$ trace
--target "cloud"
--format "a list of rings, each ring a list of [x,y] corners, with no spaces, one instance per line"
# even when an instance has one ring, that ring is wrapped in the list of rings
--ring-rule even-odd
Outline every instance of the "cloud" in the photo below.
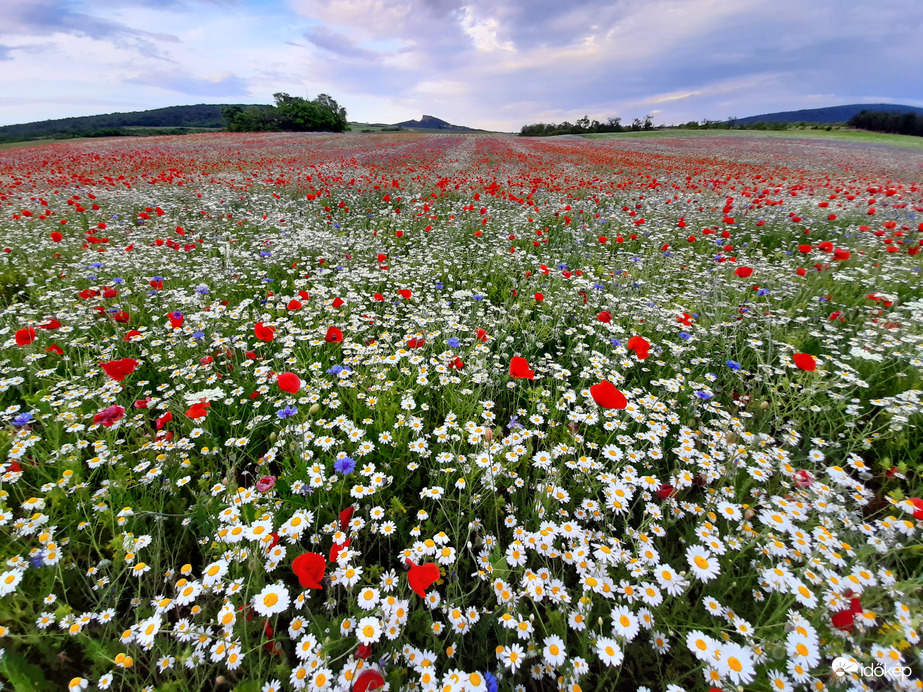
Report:
[[[121,0],[0,0],[0,55],[5,73],[0,93],[33,99],[30,108],[5,105],[0,118],[36,119],[71,115],[61,101],[54,105],[46,95],[156,107],[177,102],[228,99],[267,103],[276,91],[309,96],[330,92],[357,120],[373,122],[400,121],[431,113],[460,124],[516,130],[526,122],[620,115],[627,120],[658,109],[657,122],[678,122],[863,101],[919,102],[923,87],[915,28],[923,24],[923,4],[915,0],[877,0],[874,5],[831,0],[555,0]]]
[[[500,25],[497,19],[491,17],[483,18],[477,18],[470,7],[464,7],[461,11],[461,25],[465,33],[469,37],[476,48],[481,51],[488,52],[500,51],[509,52],[515,51],[512,41],[508,40],[501,41],[499,37]]]
[[[123,80],[127,83],[156,87],[160,89],[193,96],[214,97],[239,97],[249,95],[247,81],[234,74],[218,74],[208,78],[199,78],[183,72],[160,72],[156,73],[148,73]]]
[[[335,32],[323,26],[317,26],[304,36],[308,42],[321,49],[345,58],[365,60],[372,60],[382,57],[380,53],[362,48],[346,35],[341,33]]]

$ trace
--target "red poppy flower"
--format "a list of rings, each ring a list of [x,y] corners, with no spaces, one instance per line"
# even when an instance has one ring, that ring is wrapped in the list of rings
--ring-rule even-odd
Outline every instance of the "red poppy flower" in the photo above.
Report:
[[[643,338],[639,336],[632,336],[627,342],[626,347],[630,350],[635,351],[636,355],[639,360],[645,360],[649,355],[650,344]]]
[[[257,339],[269,342],[273,341],[275,328],[271,326],[267,326],[262,322],[257,322],[254,327],[254,333]]]
[[[63,355],[63,349],[56,344],[52,344],[44,351],[54,353],[58,355]]]
[[[109,377],[117,381],[123,381],[126,376],[135,370],[139,363],[134,359],[128,357],[123,359],[110,361],[105,363],[99,363]]]
[[[923,520],[923,499],[917,497],[913,497],[909,500],[916,508],[912,514],[913,517],[919,520]]]
[[[668,484],[662,484],[657,491],[657,495],[663,500],[666,500],[676,495],[677,491],[672,485]]]
[[[544,295],[540,292],[536,292],[534,296],[534,299],[538,302],[540,302],[544,300]]]
[[[184,316],[179,313],[174,312],[167,315],[172,329],[177,329],[182,327],[184,320]]]
[[[295,374],[291,372],[282,372],[277,379],[277,383],[283,391],[294,394],[300,390],[302,383],[299,377]]]
[[[105,409],[94,415],[93,422],[102,424],[105,427],[109,427],[119,420],[124,416],[125,410],[123,407],[117,405],[113,405]]]
[[[438,567],[435,563],[426,563],[421,565],[417,565],[408,561],[409,569],[408,576],[408,580],[412,590],[421,598],[425,598],[425,592],[431,585],[440,579],[441,573]]]
[[[384,301],[384,296],[380,293],[375,293],[373,298],[375,301],[380,302]]]
[[[343,341],[343,334],[341,330],[334,326],[330,326],[324,338],[325,341],[331,343],[339,343]]]
[[[326,565],[326,561],[323,555],[315,553],[305,553],[293,559],[292,568],[299,580],[300,585],[304,588],[318,589],[322,588],[321,582],[324,576]]]
[[[160,417],[156,419],[156,429],[159,430],[167,423],[172,421],[173,417],[172,418],[172,413],[168,411],[167,413]]]
[[[414,349],[419,348],[425,345],[425,339],[421,338],[414,337],[409,339],[407,343],[409,348]]]
[[[402,298],[406,299],[410,299],[410,298],[412,294],[411,290],[407,289],[401,289],[397,291],[399,292],[398,293]]]
[[[525,358],[517,356],[514,356],[511,360],[509,371],[509,377],[518,378],[533,379],[534,375],[534,371],[529,368],[529,364]]]
[[[63,241],[63,235],[59,232],[55,231],[50,234],[50,237],[52,241],[56,243],[61,241],[62,239]]]
[[[210,402],[199,402],[192,405],[185,413],[186,416],[191,419],[197,419],[206,417],[208,412],[207,410],[210,405]]]
[[[18,346],[23,347],[32,343],[36,338],[35,328],[29,327],[17,330],[15,334],[15,341]]]
[[[476,329],[476,337],[480,342],[484,343],[488,340],[488,336],[487,332],[483,329]]]
[[[607,409],[624,409],[627,405],[627,401],[625,397],[612,383],[607,380],[603,381],[590,387],[590,392],[593,399],[600,407]]]
[[[342,551],[347,549],[351,542],[351,538],[347,538],[344,542],[340,543],[335,543],[331,548],[329,555],[329,562],[336,562],[339,555]]]
[[[612,319],[612,314],[608,311],[604,311],[599,313],[597,317],[598,321],[605,323],[611,323]]]
[[[369,691],[383,688],[385,684],[385,680],[382,674],[377,670],[371,668],[367,668],[360,673],[356,678],[353,684],[352,692],[371,692]]]
[[[343,305],[346,302],[341,298],[336,296],[332,303],[332,307],[337,308]]]
[[[845,632],[853,631],[855,615],[850,608],[836,613],[832,616],[831,621],[834,627]]]
[[[850,251],[839,248],[834,249],[834,259],[840,261],[844,261],[850,259],[851,255]]]
[[[798,250],[803,254],[808,254],[813,250],[812,245],[808,244],[802,244],[798,246]]]
[[[340,512],[339,517],[339,525],[341,531],[346,532],[348,527],[349,522],[353,515],[355,508],[354,506],[350,506]]]
[[[798,368],[805,371],[812,371],[816,370],[816,360],[812,355],[804,353],[796,353],[793,357],[793,361]]]
[[[303,306],[301,302],[297,300],[293,299],[287,304],[287,309],[291,311],[295,311],[301,309]]]
[[[460,357],[456,357],[451,361],[449,362],[448,367],[451,369],[461,370],[464,366],[464,364]]]
[[[753,268],[747,267],[742,266],[737,268],[734,272],[736,276],[743,278],[747,278],[751,276],[753,272]]]

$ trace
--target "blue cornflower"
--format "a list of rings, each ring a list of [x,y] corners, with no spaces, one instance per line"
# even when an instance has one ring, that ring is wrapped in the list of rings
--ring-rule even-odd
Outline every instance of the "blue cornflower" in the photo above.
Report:
[[[520,429],[524,427],[518,421],[518,415],[513,414],[507,426],[510,429]]]
[[[210,291],[208,287],[204,285],[201,285],[203,286],[199,286],[196,290],[196,294],[197,293],[201,295],[206,295],[210,293]]]
[[[603,290],[604,288],[603,284],[595,283],[593,284],[593,288],[599,290]]]
[[[770,291],[766,288],[760,288],[757,292],[757,296],[763,296],[767,295]]]
[[[11,421],[12,425],[17,426],[24,426],[30,423],[34,418],[32,413],[26,412],[18,415]]]
[[[711,394],[703,390],[699,390],[695,392],[696,397],[703,400],[708,400],[712,398]]]
[[[438,280],[435,284],[435,288],[438,290],[442,290],[444,288],[444,284],[442,282],[438,282]]]
[[[736,371],[741,369],[741,364],[738,362],[731,360],[729,360],[725,362],[729,368]]]
[[[494,675],[489,672],[485,672],[484,676],[487,688],[487,692],[498,692],[499,684],[498,679]]]
[[[155,281],[162,281],[164,280],[162,276],[155,276],[150,280]]]
[[[205,333],[201,331],[197,331],[192,334],[193,338],[197,339],[201,339],[205,338]]]
[[[456,337],[450,337],[447,341],[448,345],[452,348],[458,348],[460,345],[460,340]]]
[[[261,251],[259,254],[260,257],[272,257],[271,252],[267,251]]]
[[[297,407],[293,406],[285,406],[282,410],[277,411],[276,415],[281,419],[285,419],[297,415],[298,411]]]
[[[92,263],[90,266],[93,268],[102,268],[104,265],[101,263]]]
[[[346,475],[352,473],[356,466],[356,462],[350,457],[346,456],[337,460],[334,465],[334,470],[338,473]]]
[[[42,567],[45,554],[44,550],[39,549],[34,553],[30,555],[30,562],[34,568],[38,568]]]
[[[120,284],[124,283],[125,280],[122,278],[116,277],[118,278],[113,278],[112,281],[115,284]]]
[[[483,296],[477,295],[475,295],[474,294],[473,299],[478,301],[483,300]]]
[[[559,264],[558,263],[557,268],[561,270],[565,270],[568,268],[567,265],[568,264]]]
[[[679,336],[684,340],[688,340],[692,338],[692,335],[688,333],[684,332],[680,332]]]
[[[169,313],[169,317],[175,319],[179,319],[183,317],[182,313],[177,311],[176,311]]]
[[[620,346],[621,344],[620,340],[615,338],[611,338],[613,339],[610,339],[610,343],[614,346]]]

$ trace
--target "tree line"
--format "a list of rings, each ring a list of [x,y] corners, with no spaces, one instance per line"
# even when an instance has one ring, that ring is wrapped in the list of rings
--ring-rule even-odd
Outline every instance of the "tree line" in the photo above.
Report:
[[[923,136],[923,115],[910,112],[903,113],[895,112],[869,111],[864,110],[849,119],[848,124],[852,127],[879,132],[917,136]]]
[[[343,132],[348,129],[347,110],[342,107],[328,94],[321,94],[311,100],[281,92],[274,94],[275,105],[271,106],[243,108],[239,106],[231,106],[222,110],[226,130],[233,132],[251,132],[280,131],[309,132],[316,131]]]
[[[592,120],[586,115],[573,123],[566,121],[559,123],[535,123],[522,126],[519,136],[546,136],[566,134],[577,134],[600,133],[631,131],[649,131],[655,128],[652,115],[646,115],[643,119],[635,118],[630,125],[623,125],[619,116],[609,116],[604,124],[596,119]]]

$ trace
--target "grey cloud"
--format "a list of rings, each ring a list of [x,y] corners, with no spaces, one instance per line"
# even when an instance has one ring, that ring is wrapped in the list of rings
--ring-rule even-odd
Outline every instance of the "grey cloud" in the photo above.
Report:
[[[332,31],[323,26],[318,26],[304,36],[307,41],[317,47],[342,57],[365,60],[373,60],[382,56],[379,52],[368,50],[356,45],[354,41],[344,34]]]

